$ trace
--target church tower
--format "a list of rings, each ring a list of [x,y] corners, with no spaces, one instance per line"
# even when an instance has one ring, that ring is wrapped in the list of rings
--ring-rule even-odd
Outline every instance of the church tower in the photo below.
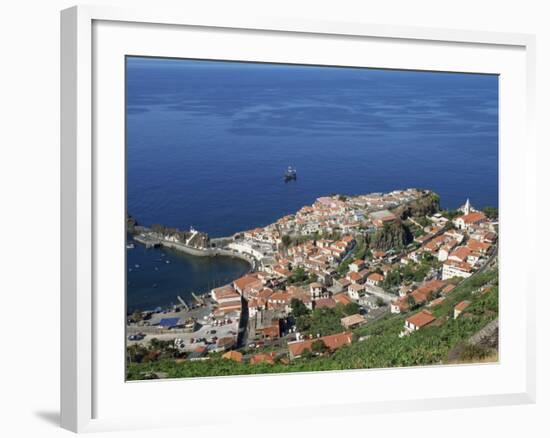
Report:
[[[466,215],[471,213],[472,209],[469,199],[468,197],[466,201],[466,202],[463,208],[464,214]]]

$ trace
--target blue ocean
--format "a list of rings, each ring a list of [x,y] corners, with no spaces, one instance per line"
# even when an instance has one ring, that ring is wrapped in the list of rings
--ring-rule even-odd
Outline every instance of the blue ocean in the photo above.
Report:
[[[414,187],[431,189],[440,194],[443,208],[457,208],[469,197],[475,207],[498,206],[498,76],[486,75],[208,61],[128,57],[126,62],[127,210],[140,224],[149,225],[157,223],[182,229],[193,227],[217,237],[268,224],[324,195],[336,193],[349,195]],[[282,176],[289,165],[297,169],[298,180],[285,183]]]

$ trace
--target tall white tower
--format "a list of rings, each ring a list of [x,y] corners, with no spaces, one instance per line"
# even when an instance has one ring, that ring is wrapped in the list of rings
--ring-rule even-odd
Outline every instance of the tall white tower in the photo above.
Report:
[[[464,214],[466,215],[470,213],[472,208],[468,197],[467,199],[463,209],[464,210]]]

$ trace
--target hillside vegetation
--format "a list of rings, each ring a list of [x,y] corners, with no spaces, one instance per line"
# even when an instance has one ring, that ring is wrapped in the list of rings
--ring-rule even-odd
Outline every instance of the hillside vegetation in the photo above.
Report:
[[[463,282],[450,294],[442,304],[431,309],[438,319],[436,323],[403,338],[398,337],[405,320],[410,314],[390,316],[354,331],[356,341],[332,354],[328,353],[296,360],[287,365],[276,359],[275,364],[264,364],[253,365],[225,360],[218,354],[211,355],[210,360],[200,361],[183,361],[178,363],[172,359],[156,359],[154,354],[148,356],[146,361],[140,363],[130,362],[128,368],[128,380],[134,380],[155,377],[155,373],[163,373],[169,377],[188,377],[234,375],[310,371],[321,371],[366,368],[379,368],[449,363],[449,354],[452,348],[463,343],[498,316],[498,270],[479,274]],[[476,347],[468,347],[463,351],[471,356],[468,361],[488,361],[498,357],[493,350]],[[464,314],[455,320],[453,316],[453,309],[456,304],[466,298],[472,302]]]
[[[419,217],[430,216],[439,211],[440,209],[440,198],[436,193],[430,192],[424,196],[410,203],[397,208],[393,212],[399,217],[404,220],[410,217]]]
[[[384,224],[384,226],[372,235],[369,240],[369,245],[371,249],[379,251],[387,251],[391,249],[402,249],[413,241],[413,236],[408,227],[400,220],[397,220],[393,222]]]

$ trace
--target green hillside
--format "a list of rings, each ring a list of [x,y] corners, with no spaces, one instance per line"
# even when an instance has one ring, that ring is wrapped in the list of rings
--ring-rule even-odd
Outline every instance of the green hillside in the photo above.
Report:
[[[340,370],[346,369],[399,367],[449,363],[449,352],[465,345],[468,339],[498,317],[498,270],[477,274],[461,283],[455,290],[450,293],[442,304],[430,309],[438,319],[435,323],[403,338],[398,337],[405,320],[409,315],[392,315],[354,331],[356,340],[350,345],[343,347],[335,352],[296,360],[286,364],[279,359],[273,364],[263,364],[253,365],[222,359],[220,355],[215,354],[203,361],[185,361],[176,362],[157,342],[150,350],[141,363],[129,362],[127,379],[134,380],[156,377],[158,373],[170,378],[183,377],[216,376],[292,372]],[[458,352],[464,356],[462,361],[482,361],[488,357],[496,357],[496,353],[492,348],[468,346]],[[459,318],[453,320],[453,309],[456,304],[466,299],[472,303]]]

